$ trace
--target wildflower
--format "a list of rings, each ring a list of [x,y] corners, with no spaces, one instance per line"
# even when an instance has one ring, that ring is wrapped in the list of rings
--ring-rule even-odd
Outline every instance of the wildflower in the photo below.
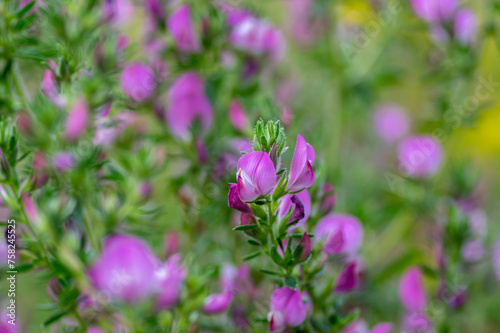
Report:
[[[65,137],[68,141],[73,141],[79,138],[84,131],[88,123],[88,108],[87,104],[84,99],[80,96],[75,102],[66,120],[65,129],[64,133]]]
[[[137,102],[143,102],[150,98],[156,86],[155,79],[149,67],[144,64],[136,62],[128,64],[122,73],[121,78],[121,89],[129,98]]]
[[[199,121],[203,130],[208,130],[212,123],[212,108],[208,99],[205,95],[203,81],[195,72],[186,72],[178,77],[172,84],[169,89],[167,94],[168,98],[169,106],[166,117],[167,124],[174,136],[186,139],[189,135],[189,128],[195,120]]]
[[[289,172],[288,176],[288,180],[286,188],[287,191],[295,193],[311,186],[314,181],[314,173],[312,167],[314,161],[315,155],[314,149],[307,143],[305,141],[302,135],[298,134],[297,137],[296,145]]]
[[[283,287],[275,290],[271,297],[271,304],[270,308],[271,312],[268,314],[269,328],[271,332],[278,332],[287,326],[292,327],[300,325],[305,319],[307,310],[305,304],[303,303],[300,291],[288,288],[289,287]]]
[[[147,297],[157,290],[157,284],[155,278],[155,272],[158,268],[159,264],[150,248],[139,239],[128,235],[116,234],[107,238],[104,243],[102,252],[87,272],[90,279],[98,290],[111,299],[129,303],[137,302]]]
[[[432,136],[424,135],[420,135],[416,136],[411,136],[403,140],[399,145],[397,151],[400,166],[406,174],[417,178],[428,177],[436,173],[440,167],[442,162],[442,149],[440,144]]]
[[[320,219],[314,230],[315,238],[319,240],[324,240],[323,247],[323,251],[330,255],[344,253],[349,257],[354,257],[362,243],[363,235],[363,230],[360,221],[356,218],[352,216],[344,214],[330,214]]]
[[[376,108],[373,115],[373,123],[376,134],[384,141],[387,143],[394,143],[406,135],[409,131],[410,127],[409,120],[405,112],[396,105],[388,104],[383,104]]]
[[[169,32],[172,36],[176,47],[179,51],[187,53],[195,53],[200,52],[201,46],[195,34],[192,24],[190,16],[190,9],[188,5],[183,5],[176,9],[170,16],[167,21],[167,28]]]

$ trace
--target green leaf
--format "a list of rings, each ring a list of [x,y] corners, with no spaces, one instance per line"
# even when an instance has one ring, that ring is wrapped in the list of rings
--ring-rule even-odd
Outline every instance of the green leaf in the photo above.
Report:
[[[252,239],[248,239],[247,241],[250,245],[259,246],[262,244]]]
[[[270,275],[280,275],[280,273],[264,269],[259,269],[259,271],[261,271],[263,273]]]
[[[261,255],[263,253],[261,252],[258,252],[251,254],[243,258],[243,261],[248,261]]]
[[[36,1],[32,1],[25,6],[19,10],[18,11],[14,16],[17,18],[21,18],[32,9],[35,4]]]
[[[44,327],[46,327],[57,321],[67,314],[68,312],[67,310],[63,310],[63,311],[57,313],[52,316],[46,320],[43,324]]]
[[[251,224],[249,225],[242,225],[234,227],[232,230],[237,231],[243,231],[253,229],[259,226],[258,224]]]

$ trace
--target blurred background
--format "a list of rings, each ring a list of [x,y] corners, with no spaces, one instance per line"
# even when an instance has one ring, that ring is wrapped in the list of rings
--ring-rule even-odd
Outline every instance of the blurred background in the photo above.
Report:
[[[267,0],[227,0],[229,4],[249,10],[280,28],[286,37],[286,55],[261,74],[258,91],[242,101],[251,125],[259,119],[281,119],[287,130],[289,149],[285,157],[290,162],[296,133],[301,133],[316,150],[317,175],[334,185],[336,196],[335,211],[352,214],[361,220],[365,229],[360,257],[363,265],[363,289],[347,302],[360,307],[363,319],[371,325],[380,321],[398,323],[402,315],[397,294],[397,282],[402,272],[411,265],[423,266],[429,301],[428,312],[435,318],[449,317],[449,332],[500,332],[500,277],[496,277],[492,268],[491,246],[500,236],[500,207],[497,202],[500,194],[500,3],[495,0],[462,1],[461,6],[471,9],[477,17],[477,36],[471,45],[464,47],[434,39],[428,25],[413,12],[409,0]],[[234,170],[221,180],[201,188],[198,214],[211,225],[184,224],[190,218],[179,203],[175,182],[167,180],[181,164],[172,163],[168,173],[151,177],[152,183],[169,185],[154,188],[152,201],[165,207],[145,231],[138,222],[135,227],[157,247],[161,245],[163,231],[167,228],[180,229],[182,253],[207,265],[236,260],[249,252],[249,246],[228,228],[232,216],[225,206],[227,198],[227,179],[232,179]],[[436,296],[439,286],[436,278],[435,241],[438,236],[435,228],[443,214],[443,204],[452,197],[459,184],[469,184],[487,227],[483,241],[483,255],[475,262],[461,267],[455,285],[467,285],[467,300],[461,308],[450,312]],[[374,129],[374,110],[386,104],[396,105],[409,117],[410,133],[437,135],[444,149],[442,167],[431,179],[417,180],[407,177],[398,165],[396,143],[385,143]],[[23,325],[23,332],[41,332],[40,325],[48,316],[42,305],[50,302],[45,289],[46,281],[35,274],[18,274],[19,317]],[[127,59],[140,59],[141,27],[146,24],[144,10],[139,3],[131,2],[133,8],[129,23],[120,29],[128,36],[130,49]],[[26,60],[20,63],[24,80],[31,96],[38,94],[43,68],[37,62]],[[189,0],[195,17],[207,16],[205,4]],[[213,127],[226,133],[228,124],[216,123],[225,116],[225,110],[220,111]],[[477,103],[471,101],[480,86],[486,96]],[[267,112],[265,106],[270,97],[278,107]],[[207,73],[216,72],[220,64],[215,62],[205,69]],[[0,294],[5,295],[6,284],[2,281]],[[218,148],[207,143],[209,154]]]

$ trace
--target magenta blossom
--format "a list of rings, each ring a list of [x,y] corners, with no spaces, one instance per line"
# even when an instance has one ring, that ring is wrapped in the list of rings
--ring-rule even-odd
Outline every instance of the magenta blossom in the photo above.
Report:
[[[278,332],[287,327],[294,327],[299,325],[305,321],[307,309],[302,299],[300,291],[291,289],[287,287],[283,287],[275,290],[271,297],[271,311],[268,315],[269,325],[270,332]]]
[[[376,325],[371,329],[370,333],[389,333],[393,331],[393,324],[383,322],[385,323],[380,323]]]
[[[84,131],[88,123],[89,119],[88,112],[89,114],[88,107],[86,101],[82,98],[78,98],[70,111],[66,120],[65,129],[65,138],[70,141],[73,141],[79,138]]]
[[[426,302],[426,297],[425,290],[423,285],[421,272],[418,267],[411,267],[405,271],[400,280],[399,284],[398,293],[400,301],[403,305],[408,311],[418,311],[422,310],[425,306]]]
[[[156,304],[159,309],[170,308],[178,302],[185,276],[185,269],[179,264],[180,256],[176,254],[174,254],[167,259],[163,266],[155,271],[155,277],[158,282],[159,287]]]
[[[430,23],[433,23],[451,20],[455,13],[458,7],[458,3],[457,0],[411,0],[411,4],[415,14],[424,20]]]
[[[387,143],[394,143],[403,137],[408,134],[410,128],[409,119],[403,110],[396,105],[388,104],[383,104],[376,108],[373,115],[373,124],[375,132],[381,139]]]
[[[333,293],[342,293],[350,291],[354,289],[358,284],[358,276],[356,268],[356,262],[352,262],[347,265],[342,272],[338,275],[337,279],[333,288]]]
[[[344,214],[333,213],[324,217],[319,221],[314,230],[315,238],[318,241],[323,240],[323,251],[331,255],[340,253],[345,254],[349,257],[354,257],[362,243],[363,235],[363,231],[361,223],[356,217]]]
[[[400,166],[407,175],[418,178],[428,177],[436,173],[440,167],[442,162],[442,148],[438,141],[431,136],[425,135],[420,135],[416,136],[411,136],[403,140],[399,145],[397,151]]]
[[[230,122],[234,129],[241,132],[248,128],[249,124],[245,111],[241,106],[241,104],[236,100],[234,100],[230,103],[228,111],[229,117]]]
[[[470,45],[474,43],[476,39],[477,33],[477,24],[475,14],[471,10],[463,9],[457,12],[455,16],[454,23],[454,35],[455,39],[464,45]]]
[[[282,32],[267,22],[250,16],[234,26],[229,38],[234,47],[241,50],[257,56],[268,55],[273,59],[278,60],[284,55],[285,41]]]
[[[248,214],[253,214],[253,213],[250,207],[247,203],[243,202],[240,196],[238,188],[238,185],[234,183],[229,183],[228,204],[229,208],[235,209],[243,213]]]
[[[217,294],[211,294],[206,297],[204,304],[202,308],[203,312],[209,314],[219,314],[225,311],[229,306],[232,300],[232,295],[229,291]]]
[[[156,87],[156,82],[153,74],[149,67],[141,63],[129,63],[122,73],[121,78],[121,89],[129,98],[137,102],[143,102],[151,97],[152,94]]]
[[[168,96],[169,107],[167,111],[166,120],[169,127],[173,135],[180,138],[187,138],[189,135],[189,128],[195,120],[199,121],[203,130],[208,130],[212,123],[212,108],[208,99],[205,94],[203,81],[195,72],[186,72],[178,77],[169,88],[167,96]]]
[[[172,36],[176,47],[179,51],[187,53],[195,53],[200,51],[201,47],[199,42],[197,38],[191,21],[190,14],[190,9],[188,5],[182,5],[173,12],[169,17],[167,21],[167,28],[169,32]]]
[[[38,213],[35,205],[31,197],[27,194],[23,194],[21,197],[21,201],[23,209],[30,223],[35,224],[38,218]]]
[[[302,218],[298,220],[294,226],[294,228],[299,226],[305,223],[309,217],[311,206],[311,200],[307,188],[295,194],[288,194],[284,196],[280,199],[280,203],[278,209],[278,220],[281,220],[288,212],[293,205],[292,215],[294,215],[294,211],[297,206],[298,205],[291,200],[295,196],[300,200],[300,204],[302,207]]]
[[[295,193],[311,186],[314,181],[314,173],[312,167],[314,161],[315,155],[314,149],[304,139],[299,133],[297,137],[296,145],[289,172],[286,190],[289,192]]]
[[[64,152],[59,152],[54,154],[52,158],[52,165],[54,169],[60,172],[66,171],[73,168],[76,164],[76,161],[73,155],[69,152],[63,151]]]
[[[151,295],[159,288],[155,278],[155,272],[158,268],[159,264],[151,249],[139,239],[135,237],[127,235],[116,234],[107,238],[104,242],[102,253],[100,255],[87,272],[90,279],[96,288],[108,298],[125,302],[130,303],[139,301]]]
[[[55,63],[50,59],[48,62],[51,69],[45,69],[43,73],[41,84],[41,90],[44,95],[48,98],[51,103],[60,108],[64,106],[65,102],[64,98],[60,95],[56,86],[57,85],[56,76],[52,70],[56,69]]]
[[[277,182],[276,171],[273,163],[267,152],[259,151],[244,154],[238,161],[237,166],[237,184],[239,195],[242,201],[247,202],[252,202],[260,197],[264,197],[270,194],[276,185]]]

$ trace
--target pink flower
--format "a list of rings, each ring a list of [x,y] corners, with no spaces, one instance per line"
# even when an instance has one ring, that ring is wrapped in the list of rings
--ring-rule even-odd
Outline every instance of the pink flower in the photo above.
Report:
[[[322,198],[320,202],[320,213],[323,215],[327,214],[331,212],[335,205],[336,197],[333,186],[329,183],[325,183],[322,189],[321,194]]]
[[[98,290],[111,299],[129,303],[137,302],[151,295],[159,288],[155,278],[155,272],[158,268],[159,264],[156,258],[149,247],[143,243],[140,239],[127,235],[116,234],[107,238],[104,242],[102,253],[100,255],[87,272],[90,279]]]
[[[205,95],[203,81],[195,72],[186,72],[178,77],[172,84],[169,89],[167,94],[169,103],[169,107],[167,111],[166,120],[169,127],[173,135],[180,138],[187,138],[189,135],[189,128],[195,120],[199,120],[203,130],[208,130],[212,123],[212,108],[209,101]]]
[[[87,329],[86,333],[104,333],[104,331],[99,328],[100,327],[94,326],[92,326]]]
[[[200,52],[201,46],[195,34],[194,29],[191,22],[190,13],[190,9],[188,5],[183,5],[176,9],[169,17],[167,21],[167,28],[169,32],[172,36],[175,44],[178,50],[182,52],[189,53],[195,53]]]
[[[466,242],[465,241],[462,245],[461,250],[461,255],[464,260],[471,263],[479,261],[483,256],[484,254],[484,248],[482,242],[479,240],[471,240]]]
[[[56,86],[57,83],[55,73],[51,70],[55,70],[56,66],[52,60],[48,60],[49,65],[52,69],[45,69],[43,73],[41,84],[41,90],[44,95],[56,106],[60,108],[64,106],[65,102],[63,97],[59,93]]]
[[[436,173],[440,167],[442,162],[442,146],[432,136],[424,135],[419,135],[417,136],[411,136],[403,140],[399,145],[397,151],[399,163],[401,168],[408,176],[412,176],[418,178],[428,177]]]
[[[70,152],[62,151],[64,152],[59,152],[54,154],[52,158],[52,165],[54,169],[60,172],[63,172],[73,168],[75,166],[76,162],[74,157]]]
[[[164,18],[165,13],[160,0],[144,0],[144,5],[148,13],[155,19],[160,19]]]
[[[383,322],[385,323],[380,323],[376,325],[371,329],[370,333],[389,333],[393,331],[393,324]]]
[[[274,60],[278,60],[284,55],[285,41],[281,31],[265,21],[253,17],[249,17],[234,26],[229,38],[234,47],[241,50],[257,56],[268,55]]]
[[[311,200],[307,188],[295,194],[288,194],[284,196],[280,199],[280,203],[278,207],[278,221],[280,221],[288,212],[293,205],[292,214],[288,223],[295,222],[294,228],[299,226],[305,223],[309,216],[311,208]],[[297,202],[293,202],[292,199],[295,195],[299,200],[301,204],[297,205]],[[294,211],[298,208],[301,208],[301,214],[298,214]],[[299,217],[301,218],[298,220],[293,220]]]
[[[416,15],[417,15],[427,22],[432,23],[446,21],[451,20],[454,14],[458,7],[458,2],[455,0],[411,0],[411,4],[414,11]]]
[[[22,206],[25,213],[30,223],[34,224],[37,220],[38,219],[38,215],[36,207],[31,197],[27,194],[23,194],[21,197]]]
[[[178,302],[185,276],[185,269],[179,264],[180,256],[176,254],[174,254],[166,260],[166,261],[160,268],[156,270],[155,275],[156,280],[158,281],[159,287],[156,304],[159,309],[168,308],[172,307]]]
[[[238,185],[234,183],[229,183],[228,201],[228,205],[230,208],[235,209],[241,212],[249,215],[253,214],[253,213],[250,207],[247,203],[243,202],[239,194]]]
[[[89,120],[88,113],[88,107],[86,101],[81,97],[76,100],[66,120],[65,131],[65,138],[69,141],[73,141],[79,138],[84,131],[87,125]]]
[[[307,45],[311,40],[313,36],[313,31],[310,20],[311,12],[313,5],[314,5],[313,0],[289,0],[287,2],[289,22],[289,28],[292,36],[299,44],[303,45]]]
[[[353,263],[349,263],[339,275],[336,280],[333,288],[333,292],[338,293],[342,293],[350,291],[354,289],[358,284],[358,277],[356,269],[356,262],[351,262]]]
[[[457,12],[455,16],[454,23],[454,35],[456,39],[461,43],[465,45],[469,45],[474,43],[476,39],[477,33],[477,24],[475,14],[471,11],[466,9],[462,9]]]
[[[270,309],[271,311],[268,315],[269,327],[271,332],[278,332],[287,326],[292,327],[298,326],[305,320],[307,309],[302,299],[300,291],[291,289],[287,287],[283,287],[275,290],[271,297],[271,304]]]
[[[219,314],[225,311],[229,306],[232,300],[232,295],[229,291],[217,294],[211,294],[207,296],[204,302],[202,309],[204,313],[211,314]]]
[[[306,260],[311,251],[312,247],[309,235],[308,236],[307,232],[304,232],[301,238],[300,243],[301,248],[302,246],[301,254],[299,258],[300,261]]]
[[[286,191],[295,193],[311,186],[314,181],[314,173],[312,167],[314,161],[315,155],[314,149],[304,139],[299,133],[297,137],[296,145],[289,172]]]
[[[344,214],[338,214],[330,214],[324,217],[319,221],[314,230],[315,238],[317,241],[324,240],[323,247],[323,251],[331,255],[341,253],[346,254],[349,258],[355,256],[362,242],[363,236],[363,231],[361,223],[356,217]]]
[[[143,102],[151,97],[152,94],[156,87],[156,81],[149,67],[141,63],[129,63],[122,73],[121,78],[121,89],[129,98],[137,102]]]
[[[400,280],[399,284],[398,293],[400,301],[403,305],[408,311],[418,311],[422,310],[425,306],[426,302],[426,295],[422,280],[420,269],[417,267],[411,267],[405,271]]]
[[[376,134],[384,141],[387,143],[394,143],[406,135],[409,131],[410,127],[409,120],[404,111],[397,106],[390,104],[385,104],[377,107],[374,112],[373,117],[373,123]]]
[[[246,129],[248,128],[249,124],[245,111],[237,100],[233,100],[230,104],[228,111],[229,115],[229,119],[231,124],[235,130],[242,132]]]
[[[244,154],[238,161],[237,168],[237,183],[239,195],[242,201],[247,202],[252,202],[260,197],[269,195],[275,187],[277,180],[275,167],[267,152],[259,151]]]

